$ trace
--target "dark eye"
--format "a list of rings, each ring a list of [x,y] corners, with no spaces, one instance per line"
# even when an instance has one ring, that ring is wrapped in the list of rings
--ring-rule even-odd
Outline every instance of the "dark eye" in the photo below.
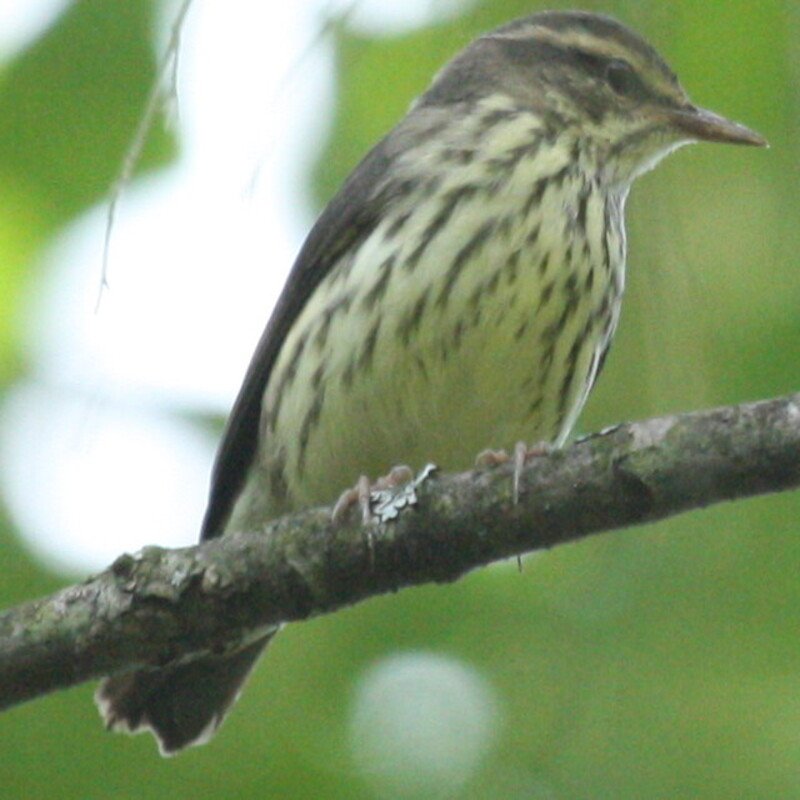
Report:
[[[642,92],[642,86],[632,66],[626,61],[619,59],[613,59],[606,64],[605,75],[607,81],[611,87],[617,94],[629,96],[634,96]]]

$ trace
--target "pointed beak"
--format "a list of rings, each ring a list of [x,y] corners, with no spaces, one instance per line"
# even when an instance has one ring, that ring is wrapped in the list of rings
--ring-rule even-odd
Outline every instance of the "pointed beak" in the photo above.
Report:
[[[767,147],[768,143],[760,134],[740,124],[727,119],[708,110],[690,106],[670,111],[669,120],[675,130],[686,135],[694,140],[738,144],[762,147]]]

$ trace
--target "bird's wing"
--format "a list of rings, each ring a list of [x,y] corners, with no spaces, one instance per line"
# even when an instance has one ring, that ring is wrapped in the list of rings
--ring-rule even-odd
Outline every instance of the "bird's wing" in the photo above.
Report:
[[[385,177],[391,160],[385,139],[365,157],[318,219],[300,251],[270,319],[261,337],[230,415],[212,471],[209,501],[201,529],[201,541],[221,534],[240,491],[257,449],[262,398],[282,344],[295,320],[317,286],[345,252],[356,246],[374,229],[389,198]]]

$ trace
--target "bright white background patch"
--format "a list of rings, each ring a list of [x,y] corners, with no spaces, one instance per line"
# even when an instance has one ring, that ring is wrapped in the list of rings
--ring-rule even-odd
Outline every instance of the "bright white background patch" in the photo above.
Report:
[[[61,11],[67,7],[69,0],[0,0],[0,55],[4,58],[23,48],[39,35]]]
[[[130,406],[122,402],[96,403],[88,395],[26,385],[8,394],[0,414],[0,465],[5,503],[26,533],[26,541],[37,556],[54,568],[84,573],[87,565],[104,567],[123,551],[133,551],[148,543],[175,547],[197,537],[198,514],[206,495],[206,471],[204,463],[211,444],[195,427],[152,407]]]
[[[78,220],[46,256],[44,283],[38,282],[20,318],[29,321],[27,362],[32,365],[32,378],[10,395],[0,413],[0,487],[14,519],[37,553],[52,565],[83,572],[101,568],[121,552],[155,542],[166,546],[195,542],[204,507],[215,440],[181,421],[175,410],[227,413],[251,354],[312,218],[301,210],[303,179],[300,169],[324,135],[324,121],[331,118],[332,50],[322,33],[332,13],[350,13],[350,23],[365,31],[405,30],[448,15],[463,4],[422,0],[253,3],[248,0],[194,0],[183,34],[179,62],[177,116],[182,146],[181,161],[167,172],[129,188],[122,197],[111,243],[109,285],[97,314],[94,309],[100,281],[105,205]],[[25,47],[67,4],[57,0],[0,0],[0,55]],[[165,3],[156,45],[162,50],[179,2]]]
[[[374,665],[360,678],[351,713],[350,736],[353,759],[359,771],[383,798],[450,796],[473,776],[498,736],[500,724],[498,701],[490,685],[474,670],[457,660],[427,653],[411,653],[387,658]]]

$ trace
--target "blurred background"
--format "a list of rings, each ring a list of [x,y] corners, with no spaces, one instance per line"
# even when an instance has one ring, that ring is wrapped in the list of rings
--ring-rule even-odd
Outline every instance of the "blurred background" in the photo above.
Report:
[[[108,203],[180,7],[174,0],[0,0],[0,606],[9,606],[65,585],[148,543],[179,545],[195,541],[216,441],[259,334],[313,216],[372,143],[396,121],[442,63],[480,31],[541,8],[534,3],[493,0],[297,0],[293,3],[195,0],[187,17],[174,76],[177,91],[160,110],[131,183],[123,192],[110,242],[106,290],[102,290],[104,226]],[[242,700],[211,745],[165,762],[150,739],[106,735],[86,685],[0,714],[0,793],[5,798],[531,798],[800,798],[800,496],[789,494],[708,509],[641,530],[610,534],[525,559],[521,575],[514,564],[494,565],[450,586],[410,590],[286,629],[261,662]],[[612,13],[644,34],[673,66],[696,102],[752,126],[771,140],[769,152],[703,145],[683,150],[635,185],[629,207],[629,286],[616,344],[579,427],[586,432],[617,421],[772,396],[796,389],[800,349],[800,192],[800,7],[794,1],[584,0],[584,8]]]

